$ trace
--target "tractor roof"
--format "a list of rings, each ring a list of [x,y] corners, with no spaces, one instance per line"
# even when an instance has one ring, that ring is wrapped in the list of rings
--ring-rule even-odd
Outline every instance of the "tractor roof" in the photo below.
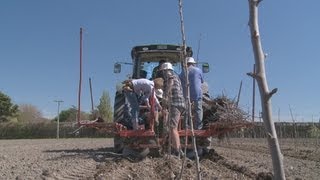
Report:
[[[176,62],[180,61],[181,58],[183,53],[182,50],[182,46],[169,44],[152,44],[150,45],[142,45],[133,47],[131,52],[131,56],[133,60],[138,59],[141,61],[156,62],[157,62],[162,59],[171,62]],[[187,56],[192,56],[193,52],[191,47],[187,47],[186,49],[187,53]]]

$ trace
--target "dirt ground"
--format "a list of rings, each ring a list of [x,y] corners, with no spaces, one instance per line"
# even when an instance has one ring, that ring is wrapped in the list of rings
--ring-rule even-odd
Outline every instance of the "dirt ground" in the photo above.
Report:
[[[153,157],[149,156],[144,159],[139,161],[123,157],[117,154],[113,153],[113,143],[112,139],[101,139],[64,139],[18,140],[0,140],[0,179],[100,179],[174,179],[179,176],[182,160],[172,156],[158,157]],[[272,164],[266,139],[231,139],[219,143],[215,138],[212,143],[213,150],[204,158],[200,159],[200,174],[203,179],[272,179]],[[316,139],[280,139],[280,143],[284,159],[285,172],[287,179],[320,179],[320,142]],[[197,179],[197,167],[194,161],[186,159],[182,179]]]

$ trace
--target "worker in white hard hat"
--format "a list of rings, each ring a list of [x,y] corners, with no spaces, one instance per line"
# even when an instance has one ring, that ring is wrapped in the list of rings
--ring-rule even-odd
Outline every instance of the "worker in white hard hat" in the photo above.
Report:
[[[155,67],[152,72],[152,77],[151,78],[153,79],[162,77],[162,71],[159,69],[161,69],[161,65],[166,62],[168,62],[166,60],[162,59],[161,61],[160,59],[158,66]]]
[[[202,121],[203,117],[202,102],[202,84],[204,83],[203,74],[201,69],[195,66],[196,62],[193,57],[187,57],[186,60],[187,61],[188,73],[189,86],[190,94],[190,100],[192,104],[192,113],[195,119],[195,129],[202,129],[203,125]],[[183,85],[184,90],[184,94],[186,95],[185,82],[184,72],[180,73],[180,78]]]
[[[180,144],[180,138],[178,132],[178,126],[180,119],[181,115],[185,110],[185,100],[183,95],[183,91],[182,87],[181,82],[177,74],[174,73],[172,64],[168,62],[166,62],[162,64],[161,69],[163,71],[164,79],[164,96],[162,100],[163,105],[164,109],[165,109],[169,110],[170,114],[168,116],[168,124],[170,129],[172,140],[172,154],[178,156],[183,155]]]

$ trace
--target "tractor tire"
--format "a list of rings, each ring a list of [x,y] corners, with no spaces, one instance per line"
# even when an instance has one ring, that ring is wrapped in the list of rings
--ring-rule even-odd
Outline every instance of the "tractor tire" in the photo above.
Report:
[[[117,153],[122,153],[122,152],[124,148],[124,139],[121,137],[117,135],[113,137],[114,141],[114,152]]]
[[[142,148],[134,147],[131,145],[138,144],[143,144],[156,145],[157,143],[155,139],[148,137],[134,137],[136,138],[131,138],[127,139],[123,150],[122,153],[123,156],[130,157],[137,160],[141,160],[148,156],[151,152],[152,155],[156,154],[158,149],[150,148]]]
[[[114,114],[113,121],[125,125],[125,98],[124,94],[120,91],[117,91],[115,96],[114,107]],[[117,135],[115,135],[114,138],[114,152],[118,153],[122,153],[122,152],[124,148],[124,138],[121,137]]]
[[[114,112],[113,121],[116,122],[121,123],[125,117],[124,115],[125,113],[124,114],[125,106],[125,97],[123,93],[118,91],[117,91],[115,96],[114,107]]]
[[[123,156],[130,157],[137,160],[141,160],[145,158],[150,152],[149,148],[143,148],[137,149],[131,148],[127,146],[128,147],[124,147],[122,154]]]

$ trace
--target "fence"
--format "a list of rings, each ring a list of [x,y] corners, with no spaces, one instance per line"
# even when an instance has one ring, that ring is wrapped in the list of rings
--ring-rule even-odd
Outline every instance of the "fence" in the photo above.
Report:
[[[57,124],[54,122],[45,122],[41,123],[31,123],[27,124],[17,123],[0,123],[0,139],[17,139],[40,138],[56,138],[57,134]],[[295,123],[285,122],[276,122],[275,127],[277,132],[278,138],[320,138],[320,123],[300,122]],[[69,122],[61,122],[59,130],[59,138],[85,137],[109,137],[104,133],[97,130],[98,129],[84,127],[79,129],[79,131],[73,132],[78,128],[77,124]],[[249,129],[244,129],[234,132],[228,134],[229,137],[259,138],[267,138],[266,133],[263,122],[255,122],[254,127]]]
[[[278,138],[319,138],[320,136],[320,123],[302,122],[293,123],[289,122],[275,122],[275,127],[277,134]],[[265,128],[263,122],[255,122],[253,128],[249,129],[243,129],[239,131],[231,133],[230,134],[229,136],[232,137],[261,138],[265,138],[267,137]]]
[[[0,139],[22,139],[45,138],[57,138],[57,124],[54,122],[31,123],[14,123],[8,122],[10,123],[0,123]],[[60,123],[59,134],[59,138],[86,137],[107,137],[107,135],[93,128],[87,128],[85,127],[74,133],[73,132],[78,128],[77,124],[66,122],[62,122],[64,123]]]

